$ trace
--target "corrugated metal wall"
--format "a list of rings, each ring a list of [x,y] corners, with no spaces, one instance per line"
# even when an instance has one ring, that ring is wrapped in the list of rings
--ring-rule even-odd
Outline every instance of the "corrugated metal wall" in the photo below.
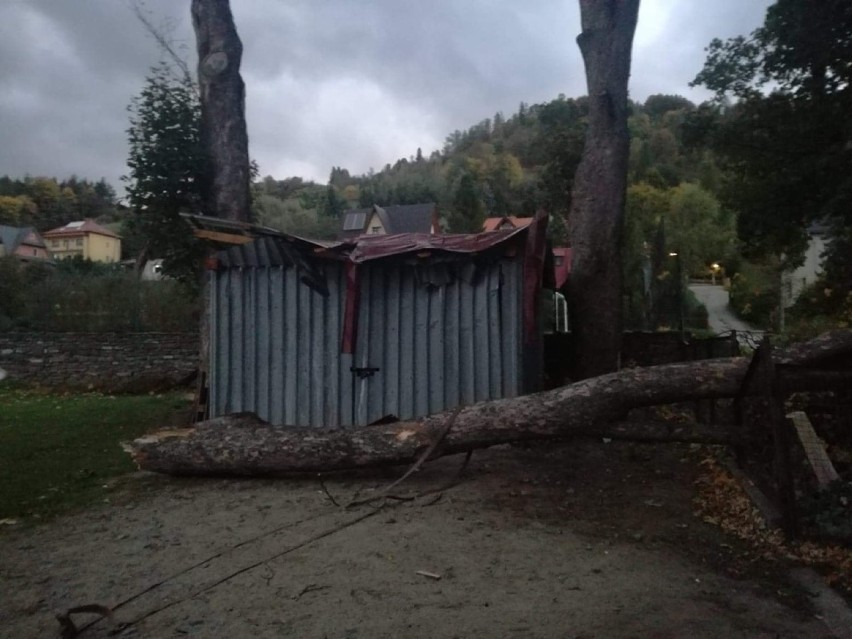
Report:
[[[282,266],[228,269],[211,273],[211,415],[250,410],[272,423],[306,426],[364,425],[390,414],[405,420],[484,400],[515,396],[523,392],[521,297],[522,293],[522,268],[519,258],[487,265],[472,283],[458,278],[444,286],[427,286],[420,282],[414,268],[399,261],[386,260],[359,265],[361,292],[357,342],[354,356],[340,353],[346,286],[343,266],[332,261],[323,264],[329,292],[327,298],[299,281],[296,268]],[[379,369],[368,376],[360,377],[349,369]]]

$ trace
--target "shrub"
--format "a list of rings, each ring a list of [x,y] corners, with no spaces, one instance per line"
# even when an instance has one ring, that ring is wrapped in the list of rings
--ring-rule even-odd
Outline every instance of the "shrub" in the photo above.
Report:
[[[86,265],[67,265],[50,270],[18,265],[12,266],[4,262],[0,267],[0,328],[68,332],[125,332],[148,331],[176,332],[197,330],[199,313],[199,297],[193,289],[174,280],[150,282],[138,280],[133,274],[110,267],[103,269]]]
[[[779,304],[779,286],[777,272],[770,267],[743,262],[740,271],[732,278],[730,290],[730,308],[742,319],[757,327],[769,327]]]
[[[849,515],[852,505],[852,482],[836,480],[821,490],[807,496],[801,503],[803,517],[805,524],[813,530],[819,537],[845,543],[852,543],[852,519]]]
[[[692,290],[686,288],[684,292],[684,324],[685,328],[704,330],[708,329],[708,313],[706,308],[696,297]]]

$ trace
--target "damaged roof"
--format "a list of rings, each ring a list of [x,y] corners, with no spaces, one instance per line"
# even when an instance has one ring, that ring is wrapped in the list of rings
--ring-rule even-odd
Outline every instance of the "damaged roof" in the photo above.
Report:
[[[281,234],[262,236],[248,243],[233,246],[217,254],[217,268],[261,267],[300,264],[309,256],[320,258],[358,263],[406,255],[426,258],[438,255],[476,255],[511,243],[527,229],[518,229],[474,234],[438,235],[423,233],[413,233],[389,235],[370,235],[333,243],[318,242]]]

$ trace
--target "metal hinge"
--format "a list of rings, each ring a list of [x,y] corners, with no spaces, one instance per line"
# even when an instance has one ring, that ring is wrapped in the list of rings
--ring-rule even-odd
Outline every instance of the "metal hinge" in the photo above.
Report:
[[[373,375],[381,370],[377,367],[358,367],[352,366],[349,371],[356,374],[358,378],[363,379],[373,376]]]

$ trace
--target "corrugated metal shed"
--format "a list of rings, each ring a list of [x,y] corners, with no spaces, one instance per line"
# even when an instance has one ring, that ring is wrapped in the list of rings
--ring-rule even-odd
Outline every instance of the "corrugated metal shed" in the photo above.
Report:
[[[470,236],[467,250],[458,238],[446,251],[436,244],[425,246],[421,238],[387,237],[384,251],[374,240],[360,250],[352,244],[323,249],[276,237],[265,237],[219,253],[217,270],[211,271],[210,416],[250,410],[274,424],[309,426],[366,425],[389,415],[409,419],[484,400],[514,396],[537,389],[540,372],[540,344],[525,337],[523,305],[525,286],[525,232],[505,234],[502,240],[482,243],[479,236]],[[351,348],[343,347],[349,334]]]

